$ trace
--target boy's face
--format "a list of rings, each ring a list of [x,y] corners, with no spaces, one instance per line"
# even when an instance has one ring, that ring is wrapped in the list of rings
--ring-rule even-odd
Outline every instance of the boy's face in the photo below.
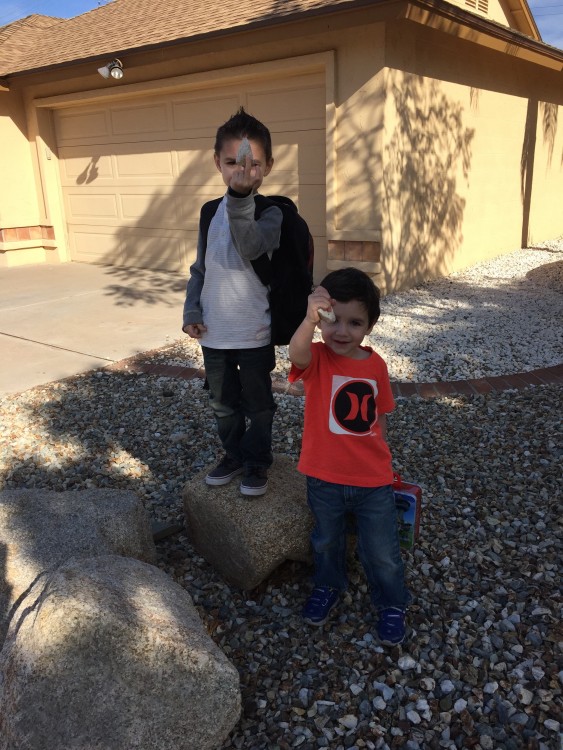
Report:
[[[352,300],[348,302],[333,302],[332,308],[337,320],[333,323],[323,320],[319,323],[323,340],[328,347],[337,354],[356,359],[361,358],[365,355],[359,348],[363,341],[364,337],[372,331],[373,325],[369,324],[366,308],[362,303],[356,300]]]
[[[225,185],[237,190],[237,186],[242,178],[241,176],[244,172],[245,167],[236,163],[237,154],[241,143],[241,139],[232,139],[224,141],[220,154],[214,154],[215,165],[221,174]],[[260,142],[253,139],[249,139],[253,157],[249,176],[252,181],[253,190],[257,190],[260,186],[264,177],[268,175],[273,165],[273,158],[268,163],[263,147]]]

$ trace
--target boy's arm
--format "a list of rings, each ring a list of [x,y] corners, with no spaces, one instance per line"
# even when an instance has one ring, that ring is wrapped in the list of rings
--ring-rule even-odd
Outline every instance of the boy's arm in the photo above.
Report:
[[[319,285],[308,298],[308,302],[307,313],[304,319],[290,340],[288,352],[290,361],[300,370],[304,370],[309,366],[312,357],[311,352],[311,347],[316,326],[320,319],[318,310],[321,309],[327,310],[331,308],[331,299],[327,290]]]
[[[279,245],[283,215],[281,209],[276,206],[269,207],[262,212],[258,220],[254,219],[255,209],[255,202],[253,193],[246,196],[234,195],[230,187],[227,193],[226,206],[232,238],[238,254],[244,259],[249,261],[254,260],[266,252],[270,258]]]
[[[199,232],[196,259],[190,269],[190,277],[187,284],[186,295],[183,311],[183,321],[182,330],[188,334],[188,326],[201,326],[203,321],[202,312],[200,301],[204,280],[205,272],[205,266],[203,242],[201,231]],[[193,335],[192,331],[189,335]]]

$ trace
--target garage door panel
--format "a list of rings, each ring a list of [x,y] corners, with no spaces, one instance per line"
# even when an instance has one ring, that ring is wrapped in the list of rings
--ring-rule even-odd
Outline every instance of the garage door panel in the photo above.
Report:
[[[151,134],[157,137],[162,137],[163,134],[168,134],[170,130],[168,106],[165,102],[158,105],[129,107],[125,108],[114,108],[110,110],[111,126],[112,133],[116,135],[124,135],[133,136],[139,134],[144,136]]]
[[[59,159],[61,166],[61,179],[63,185],[79,185],[113,180],[115,177],[111,155],[106,153],[96,153],[90,148],[82,146],[75,148],[59,148]]]
[[[176,189],[169,193],[121,193],[121,214],[127,225],[134,225],[139,228],[153,229],[155,226],[177,230],[181,232],[187,230],[197,230],[199,218],[199,209],[193,201],[193,195],[186,195]]]
[[[215,177],[219,174],[215,166],[212,152],[213,144],[206,140],[201,139],[187,140],[185,139],[177,145],[176,154],[179,174],[178,178],[181,184],[188,185],[194,185],[207,184],[211,181],[215,181]]]
[[[195,138],[201,138],[205,140],[204,148],[209,151],[213,148],[215,135],[218,125],[223,122],[241,106],[241,100],[238,94],[222,96],[219,91],[214,97],[193,95],[189,97],[174,98],[172,102],[172,118],[174,133],[179,136],[187,136]]]
[[[284,85],[278,85],[275,89],[275,96],[272,96],[272,88],[261,91],[255,91],[248,94],[248,110],[267,124],[272,134],[284,131],[291,131],[296,126],[300,129],[320,129],[324,130],[326,119],[325,111],[326,107],[324,87],[322,83],[309,86],[303,86],[296,82],[293,86],[290,82]]]
[[[117,154],[115,157],[115,174],[117,179],[132,177],[141,177],[149,180],[153,177],[174,177],[175,173],[171,151],[155,151],[151,150],[143,152],[140,148],[137,153],[131,153]]]
[[[147,267],[176,271],[180,268],[187,268],[195,258],[189,247],[197,238],[190,239],[189,235],[158,230],[149,231],[135,227],[124,227],[113,233],[106,229],[88,225],[78,225],[73,234],[73,259],[81,262],[102,263]]]
[[[107,260],[112,257],[117,257],[116,249],[117,251],[115,232],[110,231],[106,228],[96,231],[96,228],[84,227],[77,225],[72,233],[71,240],[71,250],[73,259],[78,261],[95,263],[108,262],[113,263],[117,261]]]
[[[99,138],[107,139],[110,134],[109,116],[107,110],[95,110],[89,109],[78,114],[74,109],[67,113],[63,112],[57,112],[55,119],[55,126],[57,141],[58,145],[69,145],[77,142],[84,143],[85,139]]]
[[[105,222],[108,219],[119,219],[120,215],[118,207],[118,197],[114,194],[68,194],[67,199],[67,209],[73,221],[75,220],[96,218]]]
[[[186,251],[185,238],[163,233],[157,230],[147,231],[141,231],[136,227],[124,227],[119,236],[119,246],[120,264],[175,271],[186,265]]]

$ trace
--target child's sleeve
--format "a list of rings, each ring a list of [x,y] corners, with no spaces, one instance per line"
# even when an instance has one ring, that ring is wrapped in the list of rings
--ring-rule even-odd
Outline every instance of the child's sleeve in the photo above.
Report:
[[[292,364],[288,377],[288,382],[293,383],[299,381],[302,377],[305,371],[295,366],[297,365]]]
[[[202,323],[203,319],[200,301],[204,282],[205,272],[205,249],[203,246],[203,241],[202,234],[200,229],[198,237],[198,243],[196,256],[196,260],[190,268],[190,277],[187,283],[186,294],[183,311],[183,330],[188,325]]]
[[[296,382],[299,380],[307,381],[314,377],[319,370],[320,350],[320,344],[316,342],[311,345],[311,360],[307,368],[305,369],[298,368],[296,365],[292,364],[288,377],[288,382]]]
[[[270,258],[275,250],[279,247],[283,215],[281,209],[276,206],[267,207],[261,214],[259,218],[255,221],[255,203],[253,194],[243,197],[236,197],[227,192],[226,206],[231,234],[236,250],[243,259],[251,261],[266,253]]]

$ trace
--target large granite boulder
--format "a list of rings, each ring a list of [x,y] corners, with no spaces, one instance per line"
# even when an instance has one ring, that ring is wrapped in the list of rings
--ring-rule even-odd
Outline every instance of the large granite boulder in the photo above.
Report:
[[[0,646],[4,637],[11,608],[33,583],[74,555],[116,554],[136,558],[152,564],[156,560],[156,551],[147,515],[139,498],[132,491],[105,489],[93,489],[78,491],[55,492],[38,489],[0,491]]]
[[[207,635],[189,595],[158,568],[129,558],[112,555],[70,559],[35,582],[15,610],[0,658],[0,750],[59,750],[213,750],[221,745],[238,720],[240,712],[239,678],[235,668]]]
[[[190,540],[196,549],[217,571],[224,579],[242,589],[252,589],[269,576],[283,561],[290,560],[309,562],[311,558],[310,541],[313,520],[306,501],[306,481],[289,457],[277,455],[268,474],[269,484],[266,495],[251,498],[241,495],[239,488],[240,482],[235,479],[225,486],[211,487],[204,483],[206,469],[185,485],[183,496],[187,530]]]

